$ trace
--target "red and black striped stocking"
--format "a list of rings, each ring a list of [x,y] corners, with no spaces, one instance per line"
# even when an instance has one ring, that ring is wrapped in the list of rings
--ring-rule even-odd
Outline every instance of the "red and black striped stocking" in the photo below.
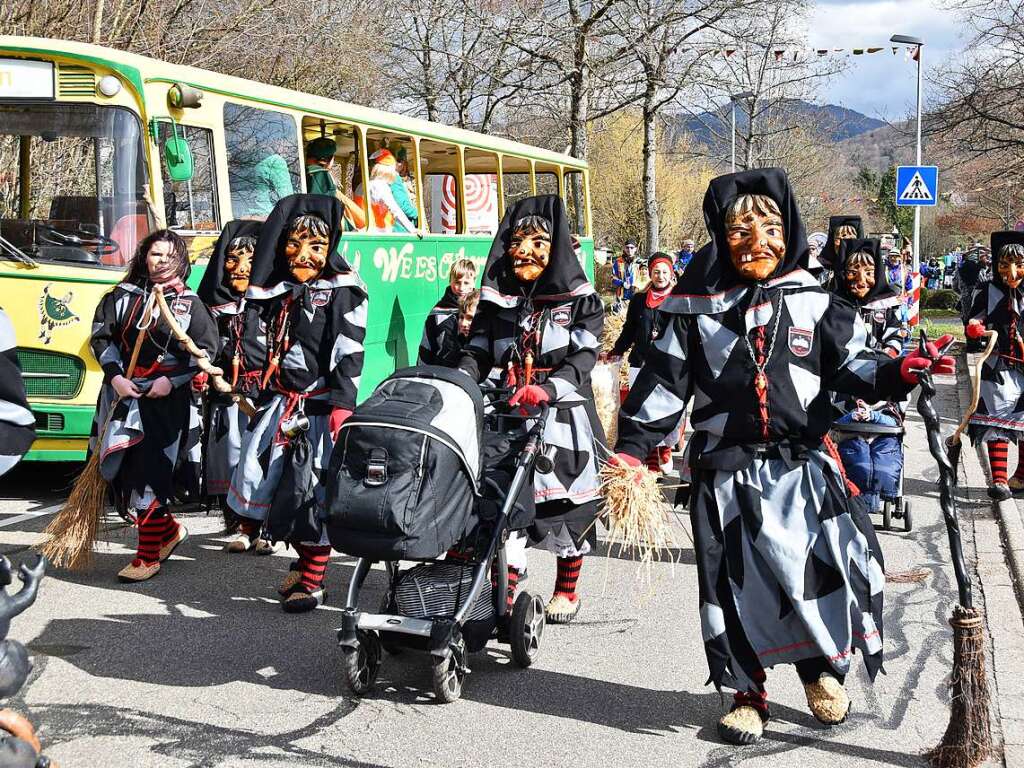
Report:
[[[1004,440],[994,440],[987,443],[988,454],[991,468],[992,480],[993,484],[1007,484],[1008,460],[1008,441]]]
[[[576,600],[576,588],[579,578],[583,560],[582,556],[567,558],[557,557],[557,573],[554,594],[568,596],[571,600]]]
[[[163,543],[163,535],[167,516],[155,500],[146,511],[138,510],[138,543],[136,559],[146,564],[152,564],[159,561],[159,551]]]
[[[299,555],[298,568],[300,575],[298,587],[307,593],[311,593],[321,588],[325,577],[327,565],[331,549],[329,545],[316,545],[294,544]]]

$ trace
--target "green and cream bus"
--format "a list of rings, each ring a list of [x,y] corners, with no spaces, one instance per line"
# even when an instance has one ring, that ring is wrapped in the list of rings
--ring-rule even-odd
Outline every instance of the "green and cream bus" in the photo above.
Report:
[[[266,216],[272,196],[305,190],[304,145],[321,135],[333,138],[338,146],[335,171],[341,192],[369,188],[368,157],[383,146],[408,160],[408,184],[418,211],[419,235],[354,231],[343,238],[348,257],[370,290],[370,311],[362,388],[364,395],[394,369],[414,363],[425,315],[443,292],[450,263],[465,256],[482,263],[505,206],[529,194],[560,194],[565,199],[589,274],[593,255],[587,166],[577,159],[515,142],[92,45],[50,39],[0,36],[0,304],[15,323],[19,356],[39,435],[27,460],[62,461],[83,459],[102,373],[88,350],[91,321],[98,299],[119,279],[138,242],[152,229],[168,226],[187,239],[195,265],[191,282],[196,285],[221,226],[233,218]],[[279,172],[286,165],[288,184],[278,172],[268,193],[263,171],[271,154]]]

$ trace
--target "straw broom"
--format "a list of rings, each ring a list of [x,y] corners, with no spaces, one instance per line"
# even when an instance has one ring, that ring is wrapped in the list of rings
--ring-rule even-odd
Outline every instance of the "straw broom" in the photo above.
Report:
[[[614,459],[604,463],[600,471],[600,490],[604,500],[604,519],[613,547],[618,543],[618,556],[625,555],[639,562],[640,575],[650,584],[654,563],[667,561],[675,564],[678,546],[672,530],[673,524],[670,506],[665,500],[656,474],[643,466],[632,467],[621,464]]]
[[[74,570],[83,570],[92,564],[93,547],[97,538],[100,520],[105,506],[108,485],[100,473],[101,450],[112,416],[122,398],[118,396],[111,405],[101,430],[98,431],[95,449],[91,451],[85,467],[76,480],[64,506],[43,532],[49,536],[49,540],[38,549],[54,566]],[[131,379],[136,367],[141,347],[151,323],[155,297],[151,295],[143,314],[142,328],[135,341],[125,377]]]

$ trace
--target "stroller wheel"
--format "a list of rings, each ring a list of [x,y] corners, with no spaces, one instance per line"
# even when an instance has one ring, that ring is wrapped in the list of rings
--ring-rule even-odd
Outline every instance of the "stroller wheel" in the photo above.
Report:
[[[904,499],[902,511],[904,532],[910,532],[913,526],[911,512],[911,505],[909,501]]]
[[[541,642],[546,624],[546,616],[543,603],[538,596],[523,592],[516,599],[509,623],[509,629],[512,658],[517,665],[523,668],[531,666],[539,655],[541,647]]]
[[[459,636],[451,652],[447,658],[432,657],[432,679],[434,692],[438,699],[445,703],[452,703],[461,697],[463,684],[468,670],[465,665],[466,651],[464,640]]]
[[[884,501],[882,507],[882,530],[887,531],[892,530],[892,502],[888,501]]]
[[[346,649],[344,653],[344,667],[347,685],[352,692],[360,696],[367,694],[374,686],[381,665],[381,641],[375,632],[360,629],[357,632],[358,650]]]

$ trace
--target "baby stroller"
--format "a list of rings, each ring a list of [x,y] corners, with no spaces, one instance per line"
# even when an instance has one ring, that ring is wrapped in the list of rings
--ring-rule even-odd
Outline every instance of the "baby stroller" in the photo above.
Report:
[[[546,620],[541,597],[520,591],[508,616],[508,573],[505,547],[510,530],[527,526],[533,514],[532,470],[551,471],[551,459],[543,454],[543,411],[528,429],[525,418],[494,413],[486,417],[496,429],[484,432],[484,399],[478,384],[458,370],[428,366],[400,370],[386,380],[344,423],[331,458],[326,489],[328,535],[334,549],[359,558],[350,583],[338,639],[343,652],[346,683],[355,694],[364,695],[373,688],[382,660],[382,648],[394,654],[411,648],[430,653],[434,692],[440,701],[458,700],[468,669],[468,654],[482,649],[493,636],[510,645],[513,660],[519,667],[529,667],[538,656]],[[359,610],[359,596],[367,575],[376,562],[383,562],[389,583],[378,612]],[[404,571],[398,561],[420,561]]]
[[[911,503],[904,498],[903,483],[904,468],[903,439],[905,431],[898,409],[887,403],[879,408],[872,409],[871,420],[855,421],[850,413],[833,423],[833,436],[848,479],[856,485],[870,513],[882,516],[881,530],[893,530],[893,520],[901,520],[904,532],[912,531]]]

